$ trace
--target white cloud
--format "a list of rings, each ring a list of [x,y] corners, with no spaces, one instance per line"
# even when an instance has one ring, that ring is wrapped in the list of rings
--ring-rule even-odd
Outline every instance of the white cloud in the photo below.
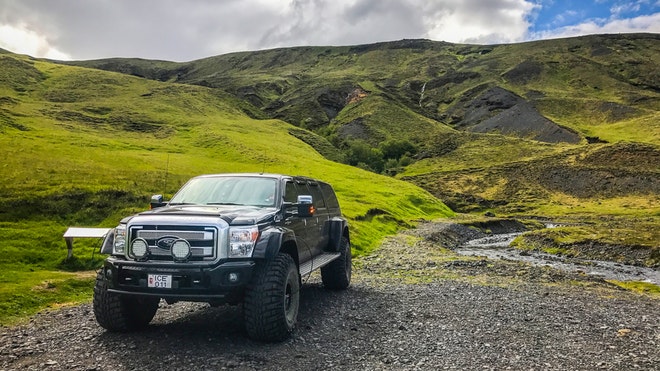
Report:
[[[24,54],[58,60],[70,60],[71,56],[59,50],[51,45],[47,37],[29,29],[26,25],[15,26],[9,25],[0,25],[0,47],[15,53]]]
[[[135,57],[184,61],[232,52],[307,45],[352,45],[413,38],[424,38],[449,42],[487,44],[515,42],[548,37],[572,36],[600,32],[658,32],[658,19],[654,15],[645,23],[643,16],[630,21],[596,20],[539,34],[529,35],[530,24],[542,6],[553,6],[549,0],[224,0],[139,0],[99,0],[91,1],[69,0],[0,0],[0,47],[34,56],[61,59],[90,59],[114,57]]]
[[[264,30],[258,44],[258,48],[267,48],[277,46],[306,45],[346,45],[361,44],[409,38],[420,38],[425,36],[421,7],[418,0],[334,0],[314,0],[310,1],[293,0],[287,8],[282,17],[270,23],[270,27]]]
[[[434,2],[427,7],[424,19],[426,24],[428,37],[435,40],[463,43],[478,43],[483,44],[513,42],[525,40],[530,24],[529,20],[539,5],[529,1],[519,0],[499,0],[486,2],[479,0],[447,0],[440,2]]]
[[[532,39],[537,39],[560,38],[577,36],[591,34],[633,33],[660,33],[660,12],[655,14],[627,19],[592,20],[579,24],[564,27],[549,31],[542,32],[532,35]]]
[[[611,14],[615,17],[627,12],[635,12],[640,10],[641,6],[641,5],[638,1],[637,3],[633,3],[617,4],[611,7],[610,10]]]
[[[62,51],[76,59],[88,59],[120,56],[183,61],[236,51],[307,45],[343,45],[362,44],[411,38],[425,38],[455,42],[488,43],[521,41],[525,39],[531,13],[536,6],[531,0],[251,0],[191,0],[185,3],[175,0],[142,0],[138,2],[127,0],[80,1],[72,0],[47,1],[43,0],[3,0],[3,6],[0,10],[0,24],[15,24],[26,21],[38,35],[57,36],[40,48],[28,52],[35,56],[45,56],[43,48]]]

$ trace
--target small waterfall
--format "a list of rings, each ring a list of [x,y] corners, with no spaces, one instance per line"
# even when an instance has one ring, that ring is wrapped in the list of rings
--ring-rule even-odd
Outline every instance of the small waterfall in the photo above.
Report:
[[[422,106],[422,101],[424,97],[425,88],[427,83],[425,82],[422,87],[420,96],[419,103],[420,109]]]

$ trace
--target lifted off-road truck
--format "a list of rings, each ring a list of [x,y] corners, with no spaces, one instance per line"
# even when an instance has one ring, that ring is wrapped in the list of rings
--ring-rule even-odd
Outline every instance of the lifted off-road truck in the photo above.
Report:
[[[199,176],[191,179],[166,203],[159,194],[151,198],[151,210],[124,219],[106,235],[100,252],[110,255],[97,275],[93,304],[95,317],[100,325],[110,331],[131,331],[146,327],[155,315],[161,298],[170,304],[179,301],[207,302],[213,305],[242,304],[246,329],[252,339],[266,341],[280,341],[287,338],[293,330],[297,319],[301,281],[320,268],[323,285],[329,289],[346,289],[351,281],[351,251],[347,221],[342,216],[335,193],[329,184],[311,178],[268,174],[218,174]]]

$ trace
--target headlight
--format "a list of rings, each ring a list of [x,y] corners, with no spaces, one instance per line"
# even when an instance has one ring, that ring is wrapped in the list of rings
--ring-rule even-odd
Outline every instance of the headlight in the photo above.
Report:
[[[250,227],[230,228],[229,235],[230,242],[229,253],[229,258],[251,257],[256,242],[259,234],[258,227],[254,226]]]
[[[126,224],[121,224],[115,228],[114,239],[113,250],[113,254],[119,255],[124,254],[125,250],[126,238]]]

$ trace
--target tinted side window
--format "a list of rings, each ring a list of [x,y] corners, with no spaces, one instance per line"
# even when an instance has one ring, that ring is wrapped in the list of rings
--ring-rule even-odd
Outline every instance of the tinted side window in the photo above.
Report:
[[[298,192],[295,183],[290,181],[287,181],[285,185],[284,201],[286,202],[290,202],[294,203],[298,201],[297,200]]]
[[[320,186],[326,202],[329,209],[330,208],[340,208],[338,200],[334,191],[330,185],[325,183],[320,183]]]
[[[326,208],[326,205],[320,188],[318,184],[309,184],[308,187],[310,191],[313,198],[313,203],[315,208],[319,209],[323,209]]]

